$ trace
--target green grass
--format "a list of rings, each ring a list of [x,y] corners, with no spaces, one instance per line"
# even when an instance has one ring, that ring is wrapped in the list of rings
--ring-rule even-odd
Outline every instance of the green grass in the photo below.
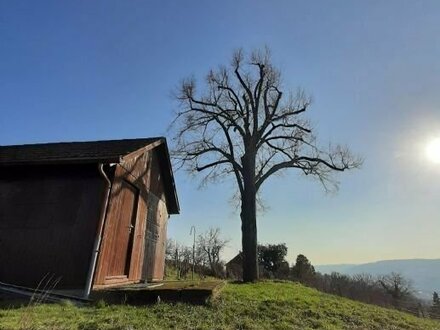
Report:
[[[346,299],[322,293],[295,283],[260,282],[256,284],[227,284],[217,299],[207,306],[196,306],[184,304],[171,304],[163,303],[147,306],[126,306],[122,305],[108,306],[102,303],[92,307],[76,307],[69,303],[57,305],[40,305],[15,309],[0,309],[0,329],[131,329],[330,329],[440,329],[440,322],[417,318],[408,314],[356,302]]]
[[[179,277],[178,274],[177,270],[174,266],[167,263],[165,267],[164,281],[191,281],[192,279],[192,274],[190,270],[184,277]],[[216,278],[211,276],[202,275],[199,273],[195,272],[194,275],[194,281],[203,281],[210,280],[214,281],[219,279]]]

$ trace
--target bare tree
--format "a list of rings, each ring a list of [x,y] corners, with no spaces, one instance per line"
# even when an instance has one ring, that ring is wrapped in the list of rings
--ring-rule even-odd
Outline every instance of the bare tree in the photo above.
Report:
[[[166,261],[173,265],[176,270],[178,278],[185,277],[189,271],[191,267],[192,257],[192,250],[190,247],[183,245],[178,242],[171,239],[167,239],[166,246],[165,255]]]
[[[165,256],[166,260],[175,260],[176,248],[177,243],[173,240],[169,238],[168,238],[166,242]]]
[[[182,278],[186,278],[191,269],[192,253],[192,248],[188,247],[189,246],[180,245],[177,252],[178,260],[177,274],[179,279]]]
[[[191,172],[206,172],[203,182],[216,181],[230,175],[235,179],[241,199],[241,209],[243,264],[243,281],[258,280],[256,208],[257,195],[262,185],[268,178],[285,170],[294,168],[318,179],[326,189],[337,188],[337,184],[332,175],[332,171],[343,171],[361,166],[361,159],[352,156],[348,148],[340,146],[329,147],[325,150],[318,147],[309,121],[302,117],[310,105],[311,99],[301,90],[286,96],[282,91],[281,74],[271,63],[269,50],[255,51],[245,60],[244,53],[240,50],[234,53],[230,66],[210,71],[206,78],[207,88],[201,93],[197,93],[194,79],[184,80],[179,89],[177,97],[180,102],[180,109],[171,127],[176,131],[173,155],[182,166],[186,165]]]
[[[413,289],[410,281],[404,278],[401,274],[392,272],[391,274],[383,276],[378,279],[379,284],[381,285],[385,292],[391,296],[395,305],[398,306],[401,301],[408,297],[412,295]]]
[[[204,252],[205,257],[214,275],[219,275],[220,255],[222,251],[226,246],[229,240],[222,239],[220,236],[220,228],[210,228],[208,231],[200,235],[199,235],[197,244],[199,249]]]

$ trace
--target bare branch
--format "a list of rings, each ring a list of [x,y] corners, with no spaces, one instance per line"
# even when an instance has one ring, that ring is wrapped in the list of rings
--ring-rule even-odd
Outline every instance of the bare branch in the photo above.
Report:
[[[245,194],[244,176],[252,178],[257,191],[268,178],[286,169],[293,168],[299,169],[305,175],[316,177],[327,191],[330,185],[338,186],[332,173],[360,167],[362,159],[352,155],[347,148],[337,147],[324,152],[318,147],[309,122],[302,117],[310,107],[311,99],[303,90],[299,89],[295,92],[286,94],[282,92],[281,73],[271,65],[270,52],[266,50],[253,52],[245,63],[245,53],[241,50],[235,51],[230,67],[221,67],[217,70],[210,70],[206,78],[206,89],[200,92],[196,90],[195,80],[191,78],[182,82],[177,98],[180,103],[180,110],[172,124],[176,128],[174,156],[191,171],[205,173],[205,181],[214,180],[233,174],[241,195]],[[244,159],[255,160],[253,169],[243,163]]]

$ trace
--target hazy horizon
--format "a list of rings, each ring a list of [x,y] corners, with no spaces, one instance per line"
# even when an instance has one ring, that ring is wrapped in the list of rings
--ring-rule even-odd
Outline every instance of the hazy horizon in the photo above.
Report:
[[[351,263],[331,264],[316,264],[316,266],[343,266],[348,265],[346,266],[357,265],[362,265],[368,263],[377,263],[381,262],[398,261],[407,261],[412,260],[410,261],[416,260],[431,261],[435,261],[440,260],[440,258],[415,258],[411,259],[404,258],[406,259],[394,259],[380,260],[372,261],[364,263]]]

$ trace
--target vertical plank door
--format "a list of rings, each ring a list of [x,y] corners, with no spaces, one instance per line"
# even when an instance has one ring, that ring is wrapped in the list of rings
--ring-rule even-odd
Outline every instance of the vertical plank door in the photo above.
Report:
[[[107,279],[114,277],[124,276],[128,277],[129,273],[134,234],[135,228],[138,198],[138,192],[136,188],[126,181],[122,180],[121,186],[120,207],[116,215],[117,222],[116,229],[115,241],[113,245],[112,257],[107,274]]]

